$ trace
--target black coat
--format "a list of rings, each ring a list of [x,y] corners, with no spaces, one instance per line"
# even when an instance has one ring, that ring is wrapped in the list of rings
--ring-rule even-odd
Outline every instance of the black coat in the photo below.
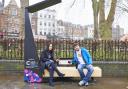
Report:
[[[43,51],[42,52],[40,58],[41,62],[43,63],[47,61],[52,60],[54,61],[54,55],[53,51],[45,50]]]
[[[55,61],[54,60],[54,53],[51,51],[45,50],[41,52],[39,63],[39,69],[41,74],[44,73],[44,69],[47,68],[45,66],[45,62],[51,60]],[[50,57],[49,58],[49,56],[50,56]]]

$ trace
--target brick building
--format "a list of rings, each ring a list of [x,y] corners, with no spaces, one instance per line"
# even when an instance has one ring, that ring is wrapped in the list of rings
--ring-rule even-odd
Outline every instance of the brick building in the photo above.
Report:
[[[5,15],[1,12],[3,12],[4,4],[4,0],[3,0],[1,1],[0,2],[0,38],[3,38],[4,33],[3,33],[2,29],[3,30],[4,21],[4,17]]]
[[[20,25],[21,21],[21,16],[20,18],[21,14],[21,10],[18,6],[15,0],[10,0],[9,4],[1,11],[0,16],[1,17],[2,17],[0,21],[2,21],[2,23],[0,27],[2,28],[0,29],[2,33],[3,32],[4,33],[4,37],[9,38],[19,38],[19,34],[21,30],[21,23]]]
[[[85,34],[86,31],[85,30],[86,28],[85,27],[80,25],[74,24],[67,22],[63,22],[62,20],[58,20],[60,21],[57,21],[58,29],[58,33],[60,33],[60,34],[57,35],[62,36],[63,36],[63,38],[70,39],[79,40],[83,40],[85,37],[86,32]],[[62,32],[63,33],[61,33],[61,32]],[[64,35],[62,35],[62,34],[63,34]]]

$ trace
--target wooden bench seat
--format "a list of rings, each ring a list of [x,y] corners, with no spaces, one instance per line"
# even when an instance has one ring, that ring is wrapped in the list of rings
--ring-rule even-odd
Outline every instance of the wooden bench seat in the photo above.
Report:
[[[67,67],[59,66],[58,68],[61,72],[65,74],[65,77],[80,77],[78,70],[73,66],[74,67]],[[94,68],[94,73],[93,71],[92,77],[102,77],[102,69],[100,67],[96,66]],[[43,76],[44,77],[49,77],[49,73],[48,70],[45,70],[44,74],[45,73]],[[55,71],[54,76],[54,77],[58,77],[58,76]],[[87,71],[87,69],[84,69],[84,73],[88,72]]]

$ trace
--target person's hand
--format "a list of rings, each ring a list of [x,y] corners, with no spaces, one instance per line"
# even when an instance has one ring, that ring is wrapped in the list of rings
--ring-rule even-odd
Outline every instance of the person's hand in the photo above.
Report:
[[[56,59],[56,62],[59,62],[59,59]]]

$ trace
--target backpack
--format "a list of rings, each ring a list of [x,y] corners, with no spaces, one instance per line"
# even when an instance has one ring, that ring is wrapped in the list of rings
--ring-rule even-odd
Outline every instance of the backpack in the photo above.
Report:
[[[38,83],[42,82],[42,78],[40,78],[38,74],[33,72],[32,70],[28,69],[24,69],[24,81],[27,82],[34,83]]]

